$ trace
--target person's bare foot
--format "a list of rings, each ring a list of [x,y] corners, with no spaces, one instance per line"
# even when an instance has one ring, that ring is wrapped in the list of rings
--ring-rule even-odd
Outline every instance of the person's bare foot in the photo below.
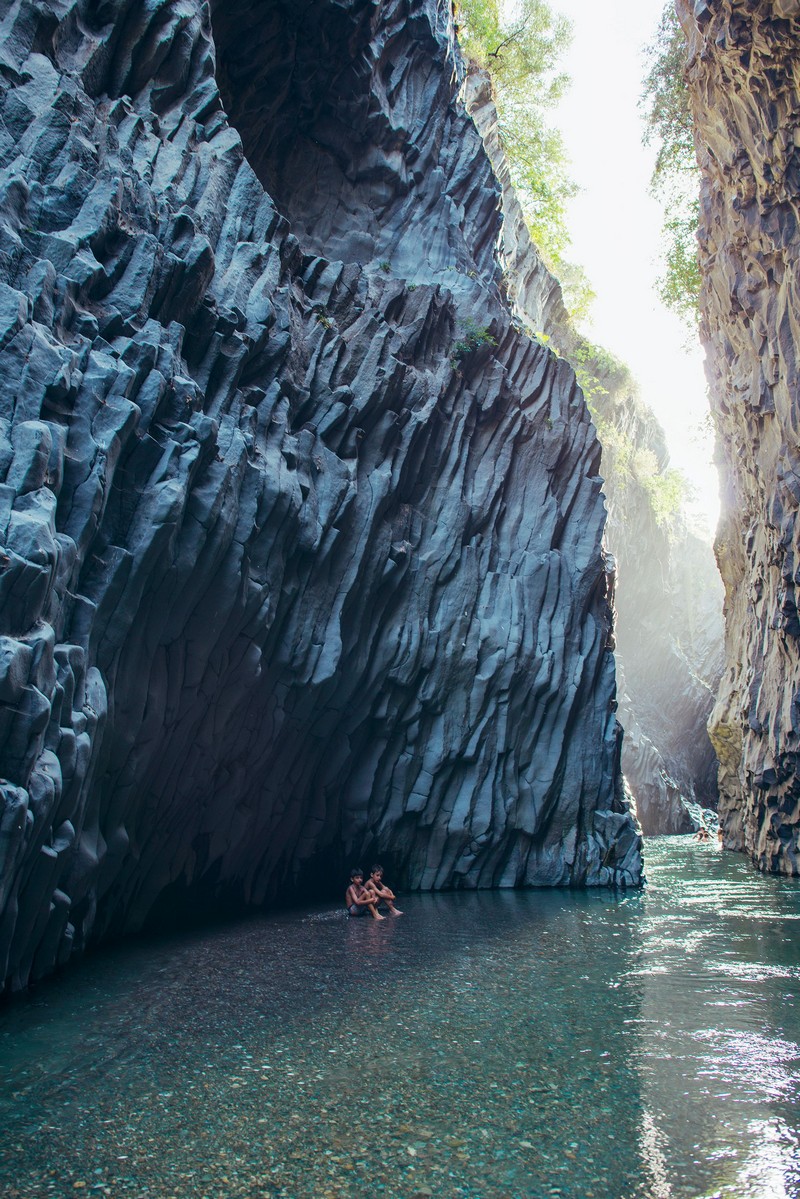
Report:
[[[385,918],[384,916],[378,913],[375,914],[375,919],[378,920],[384,920]]]
[[[391,914],[394,916],[399,916],[403,914],[401,910],[394,908],[391,909]]]

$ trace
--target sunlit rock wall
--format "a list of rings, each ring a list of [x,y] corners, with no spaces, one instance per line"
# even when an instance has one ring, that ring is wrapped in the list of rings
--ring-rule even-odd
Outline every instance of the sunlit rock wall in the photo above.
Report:
[[[593,400],[606,428],[609,424],[634,450],[633,460],[623,468],[614,465],[614,447],[609,445],[605,487],[609,513],[606,538],[617,559],[618,571],[616,634],[621,721],[625,729],[623,768],[637,800],[637,809],[644,831],[651,834],[687,832],[694,826],[687,804],[716,808],[718,763],[706,729],[723,666],[722,586],[710,543],[694,534],[683,510],[657,512],[649,485],[657,482],[670,463],[664,434],[653,413],[641,402],[632,380],[615,378],[613,373],[602,378],[606,392]]]
[[[800,873],[798,838],[800,811],[800,624],[797,607],[800,476],[798,383],[800,202],[800,5],[796,0],[722,1],[689,5],[682,1],[677,8],[689,40],[688,79],[696,128],[696,144],[702,176],[700,255],[703,274],[702,321],[724,484],[724,508],[716,548],[726,590],[726,670],[710,728],[720,761],[720,805],[727,844],[745,850],[762,870]]]
[[[339,894],[350,859],[381,854],[405,888],[639,882],[641,845],[621,785],[598,443],[571,370],[513,325],[497,258],[499,186],[461,101],[449,7],[436,3],[256,3],[120,0],[20,3],[1,6],[0,245],[1,660],[0,975],[13,989],[47,973],[91,940],[134,928],[175,901],[263,903],[281,894]]]
[[[618,566],[615,630],[620,720],[625,730],[621,763],[646,834],[687,832],[693,825],[685,802],[715,806],[717,761],[705,728],[722,668],[722,588],[710,545],[692,534],[682,513],[675,513],[664,526],[659,524],[647,489],[613,447],[622,437],[637,455],[652,456],[660,473],[669,465],[664,433],[652,411],[643,403],[629,374],[590,354],[572,325],[559,286],[530,237],[512,182],[498,131],[498,118],[487,73],[471,68],[465,84],[465,98],[482,136],[503,192],[504,219],[500,247],[508,295],[516,316],[526,327],[545,336],[567,359],[578,360],[598,384],[592,403],[610,435],[604,448],[602,465],[609,516],[605,537]]]

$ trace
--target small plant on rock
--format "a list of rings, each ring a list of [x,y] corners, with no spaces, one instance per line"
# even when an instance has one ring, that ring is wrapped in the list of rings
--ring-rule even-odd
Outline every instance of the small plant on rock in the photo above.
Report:
[[[452,347],[450,358],[450,363],[454,369],[471,353],[484,345],[489,345],[493,346],[497,344],[496,340],[489,331],[488,327],[479,325],[469,317],[464,324],[462,336]]]

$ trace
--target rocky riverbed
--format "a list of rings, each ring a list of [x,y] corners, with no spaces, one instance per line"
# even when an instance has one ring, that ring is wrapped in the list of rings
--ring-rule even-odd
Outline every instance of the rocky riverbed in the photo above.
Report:
[[[718,1196],[729,1199],[793,1199],[800,1186],[800,982],[798,930],[800,892],[795,881],[761,877],[742,858],[687,837],[647,840],[649,885],[642,893],[552,890],[403,896],[404,917],[382,922],[348,920],[339,909],[308,909],[102,951],[55,984],[44,984],[0,1014],[0,1117],[4,1128],[0,1190],[11,1199],[69,1195],[256,1197],[348,1199],[367,1190],[390,1199],[446,1195],[483,1199],[586,1199]]]

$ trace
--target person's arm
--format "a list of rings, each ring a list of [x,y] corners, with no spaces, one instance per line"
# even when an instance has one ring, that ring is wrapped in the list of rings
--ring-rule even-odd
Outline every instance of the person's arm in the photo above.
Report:
[[[371,891],[365,888],[362,888],[361,892],[355,896],[354,902],[360,906],[372,906],[376,901],[376,897]]]

